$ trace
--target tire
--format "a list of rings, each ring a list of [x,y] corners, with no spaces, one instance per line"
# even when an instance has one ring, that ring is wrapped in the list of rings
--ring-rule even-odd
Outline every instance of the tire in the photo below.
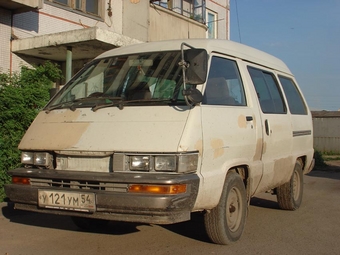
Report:
[[[246,191],[242,178],[235,172],[229,172],[227,175],[221,197],[218,205],[209,212],[206,213],[204,219],[206,231],[211,241],[217,244],[227,245],[238,240],[242,234],[245,226],[247,210]]]
[[[71,218],[74,224],[79,228],[83,230],[89,230],[91,231],[100,229],[106,226],[109,222],[108,220],[99,219],[80,217],[73,217],[75,216],[71,217]]]
[[[303,192],[303,180],[302,165],[301,161],[298,160],[295,165],[293,174],[289,182],[286,183],[280,186],[276,189],[277,199],[280,208],[286,210],[295,210],[299,208],[302,202]]]

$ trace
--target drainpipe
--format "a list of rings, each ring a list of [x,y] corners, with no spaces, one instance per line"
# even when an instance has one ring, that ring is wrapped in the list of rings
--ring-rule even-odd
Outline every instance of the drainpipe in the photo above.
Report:
[[[72,47],[68,46],[67,48],[66,59],[66,82],[67,82],[71,79],[72,75]]]

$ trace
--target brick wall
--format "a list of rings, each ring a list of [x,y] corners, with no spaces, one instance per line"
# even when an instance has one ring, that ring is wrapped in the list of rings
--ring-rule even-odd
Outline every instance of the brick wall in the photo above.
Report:
[[[11,27],[11,12],[5,9],[0,8],[0,60],[0,72],[8,72],[10,68],[10,47]]]

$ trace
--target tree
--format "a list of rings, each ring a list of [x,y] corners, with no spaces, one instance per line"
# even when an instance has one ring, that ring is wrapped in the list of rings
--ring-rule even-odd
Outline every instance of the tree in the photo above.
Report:
[[[3,186],[10,181],[7,171],[20,166],[20,152],[17,147],[23,135],[33,120],[49,99],[49,90],[54,82],[62,77],[61,72],[57,65],[47,61],[45,64],[31,69],[26,67],[22,67],[20,74],[12,74],[0,73],[0,203],[5,197]]]

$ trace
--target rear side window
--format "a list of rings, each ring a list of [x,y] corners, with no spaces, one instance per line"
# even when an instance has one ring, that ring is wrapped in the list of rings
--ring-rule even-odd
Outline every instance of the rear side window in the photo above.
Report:
[[[284,77],[279,75],[279,79],[282,86],[288,102],[290,112],[293,114],[303,115],[307,115],[307,108],[301,95],[297,88],[295,83],[289,78]]]
[[[242,106],[246,106],[246,101],[244,92],[243,85],[236,62],[232,60],[214,56],[211,63],[209,74],[207,81],[203,99],[203,104],[216,105]]]
[[[248,70],[253,82],[260,104],[263,113],[271,113],[282,114],[287,112],[283,99],[281,91],[278,86],[277,81],[275,77],[272,73],[257,69],[256,68],[248,67]]]

